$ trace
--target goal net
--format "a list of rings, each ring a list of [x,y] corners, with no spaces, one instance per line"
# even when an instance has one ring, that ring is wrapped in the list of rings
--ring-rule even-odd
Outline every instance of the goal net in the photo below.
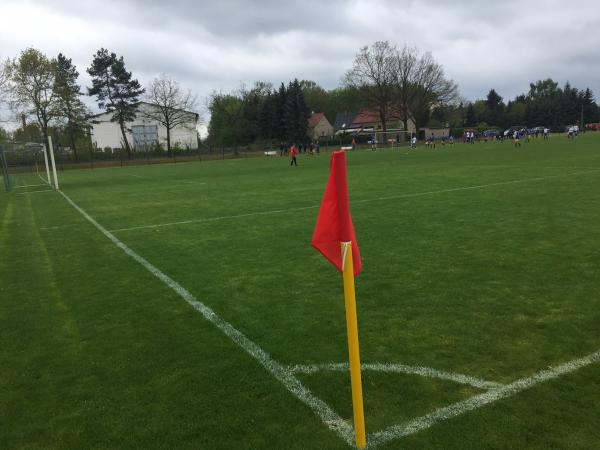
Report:
[[[29,185],[44,183],[58,189],[58,182],[51,145],[47,146],[38,142],[17,142],[13,141],[9,142],[0,143],[0,173],[1,171],[5,191],[10,191],[17,188]]]

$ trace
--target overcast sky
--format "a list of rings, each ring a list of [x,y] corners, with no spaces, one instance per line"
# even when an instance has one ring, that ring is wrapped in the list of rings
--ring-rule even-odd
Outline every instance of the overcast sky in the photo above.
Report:
[[[339,86],[341,75],[351,67],[354,56],[360,47],[383,39],[399,46],[407,44],[432,53],[435,59],[443,65],[447,75],[458,83],[462,96],[471,100],[484,97],[493,86],[506,101],[527,90],[530,81],[550,77],[562,83],[569,81],[577,88],[590,87],[600,99],[600,5],[598,0],[581,0],[573,2],[547,0],[493,1],[459,0],[455,1],[431,0],[286,1],[174,0],[165,1],[119,0],[72,0],[52,1],[0,0],[0,58],[14,57],[30,45],[51,56],[63,53],[77,65],[83,87],[91,84],[85,71],[100,46],[125,57],[126,66],[145,87],[153,77],[165,72],[198,94],[202,104],[212,91],[229,91],[244,83],[248,85],[259,79],[277,84],[296,78],[313,80],[328,90]]]

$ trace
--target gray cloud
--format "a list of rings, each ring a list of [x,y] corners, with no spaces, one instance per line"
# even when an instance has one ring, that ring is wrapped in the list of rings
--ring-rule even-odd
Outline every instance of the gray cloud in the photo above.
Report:
[[[459,86],[462,94],[469,99],[482,98],[492,86],[506,99],[527,91],[530,81],[551,77],[562,83],[569,81],[578,88],[591,87],[600,98],[600,32],[600,12],[595,1],[584,0],[572,5],[552,0],[506,1],[501,2],[422,0],[400,2],[379,0],[329,1],[229,1],[201,2],[188,0],[154,1],[77,1],[69,0],[41,1],[3,0],[0,9],[3,25],[0,29],[0,57],[15,56],[27,46],[33,46],[52,56],[62,51],[78,65],[82,86],[90,85],[85,70],[97,48],[104,47],[125,57],[127,67],[144,85],[163,71],[205,98],[214,90],[228,91],[244,83],[248,85],[259,79],[277,84],[294,78],[311,79],[329,89],[339,86],[339,79],[350,66],[357,50],[378,40],[387,40],[399,46],[406,44],[432,53]]]

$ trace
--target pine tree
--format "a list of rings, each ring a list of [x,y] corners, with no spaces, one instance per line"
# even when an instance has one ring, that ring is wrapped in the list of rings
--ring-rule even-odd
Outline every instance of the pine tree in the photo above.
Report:
[[[56,59],[56,69],[54,85],[54,90],[57,96],[57,116],[66,120],[66,131],[69,138],[69,142],[76,161],[78,158],[75,140],[75,136],[83,131],[87,128],[87,119],[86,121],[87,110],[80,98],[82,94],[77,81],[79,74],[71,59],[67,59],[61,52]]]
[[[469,103],[469,104],[466,110],[465,123],[465,125],[469,127],[476,126],[477,121],[476,116],[475,109],[472,103]]]
[[[299,82],[296,78],[294,81],[289,83],[287,91],[286,100],[283,113],[286,135],[291,142],[302,143],[307,140],[308,120],[310,112],[304,98],[304,94]]]
[[[275,125],[274,130],[275,134],[280,140],[284,141],[288,140],[285,123],[285,107],[287,100],[287,96],[288,94],[285,86],[282,82],[278,91],[276,95],[277,97],[275,104],[275,119],[274,117]]]
[[[95,55],[91,66],[86,70],[92,78],[92,87],[88,88],[88,95],[97,97],[98,106],[112,114],[111,121],[118,122],[121,130],[123,143],[129,156],[131,155],[131,148],[126,136],[126,123],[134,120],[136,116],[136,106],[138,102],[138,97],[145,92],[136,78],[132,80],[132,73],[126,71],[122,55],[119,59],[115,53],[110,53],[102,47]]]

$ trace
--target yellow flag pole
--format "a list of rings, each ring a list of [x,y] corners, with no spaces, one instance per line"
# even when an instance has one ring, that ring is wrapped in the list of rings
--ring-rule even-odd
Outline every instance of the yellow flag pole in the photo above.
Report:
[[[354,279],[354,273],[351,242],[342,242],[341,247],[343,266],[343,279],[345,303],[347,327],[350,370],[352,391],[353,411],[356,446],[360,449],[366,448],[366,438],[361,376],[358,331]]]

